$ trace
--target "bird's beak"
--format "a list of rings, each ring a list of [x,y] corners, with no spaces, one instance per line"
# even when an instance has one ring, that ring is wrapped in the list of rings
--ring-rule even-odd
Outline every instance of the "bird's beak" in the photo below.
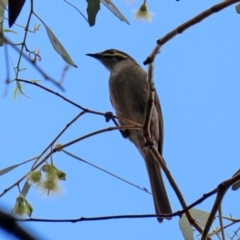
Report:
[[[99,59],[101,55],[98,53],[89,53],[85,55],[98,59]]]

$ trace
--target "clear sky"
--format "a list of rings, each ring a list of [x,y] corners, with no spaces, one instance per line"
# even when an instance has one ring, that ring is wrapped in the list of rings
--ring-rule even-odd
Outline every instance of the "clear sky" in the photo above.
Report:
[[[164,145],[163,154],[169,168],[188,204],[198,199],[205,193],[213,189],[222,181],[229,178],[239,169],[240,145],[240,88],[239,69],[240,55],[239,51],[240,33],[239,29],[240,19],[233,5],[201,22],[164,45],[155,62],[154,77],[162,108],[164,119]],[[97,61],[84,55],[112,48],[119,49],[129,54],[146,69],[142,64],[155,45],[156,41],[171,30],[217,2],[213,1],[148,1],[148,8],[155,13],[152,23],[134,21],[132,11],[139,8],[142,1],[135,1],[130,5],[123,0],[114,2],[131,24],[130,26],[121,21],[102,5],[97,18],[96,26],[90,28],[78,12],[63,1],[49,0],[35,1],[35,11],[51,29],[67,50],[78,68],[70,68],[63,83],[64,92],[48,82],[24,60],[20,66],[28,70],[21,72],[20,78],[30,80],[42,80],[41,84],[61,94],[86,108],[102,112],[113,111],[109,98],[108,87],[109,72]],[[52,196],[46,196],[33,186],[26,198],[34,208],[32,217],[48,219],[65,219],[130,214],[150,214],[154,212],[152,196],[60,152],[53,155],[53,160],[56,166],[67,173],[67,180],[61,183],[63,193]],[[6,74],[4,48],[0,48],[1,84],[1,96],[7,90],[7,95],[1,98],[0,105],[1,110],[0,125],[0,169],[19,163],[39,155],[65,126],[79,113],[78,109],[54,95],[34,86],[22,84],[22,88],[27,97],[18,95],[15,102],[13,96],[15,83],[5,86]],[[183,239],[177,217],[159,224],[156,219],[130,219],[68,223],[27,223],[21,224],[46,240],[65,239],[112,239],[116,240],[149,239]],[[133,145],[116,131],[112,131],[95,136],[70,146],[66,150],[123,178],[139,186],[151,189],[143,159]],[[36,34],[30,34],[26,44],[30,50],[39,47],[42,60],[37,64],[55,79],[60,79],[65,63],[54,50],[42,25]],[[90,114],[86,114],[70,127],[57,142],[63,144],[89,133],[113,125],[100,116]],[[229,190],[223,201],[223,215],[240,218],[239,203],[240,193]],[[12,184],[29,171],[31,164],[20,167],[1,177],[0,192]],[[14,188],[1,198],[1,207],[10,213],[18,194],[18,189]],[[165,178],[166,185],[173,211],[182,210],[179,201]],[[23,32],[21,28],[14,26],[13,30],[20,34],[8,33],[7,37],[17,43],[22,41]],[[211,197],[196,208],[210,212],[215,198]],[[28,0],[17,22],[25,26],[29,9]],[[85,14],[86,1],[70,1]],[[17,54],[12,50],[8,51],[14,66],[17,62]],[[33,17],[31,23],[31,28],[40,21]],[[0,239],[12,239],[7,236],[0,232]],[[230,237],[238,225],[228,231]],[[15,78],[11,67],[11,78]],[[219,226],[216,220],[214,227]]]

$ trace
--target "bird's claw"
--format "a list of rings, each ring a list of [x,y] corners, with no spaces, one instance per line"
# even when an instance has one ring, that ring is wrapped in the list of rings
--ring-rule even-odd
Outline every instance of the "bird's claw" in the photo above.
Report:
[[[106,122],[109,122],[113,117],[113,113],[111,112],[106,112],[105,114],[105,118]]]

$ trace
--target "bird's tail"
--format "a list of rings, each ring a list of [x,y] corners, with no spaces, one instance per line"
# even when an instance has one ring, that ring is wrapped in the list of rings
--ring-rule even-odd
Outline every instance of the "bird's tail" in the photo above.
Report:
[[[153,196],[156,214],[171,214],[172,212],[170,204],[168,198],[167,194],[162,177],[161,170],[159,165],[150,151],[143,153],[145,161],[150,181]],[[161,222],[163,221],[163,218],[158,218],[158,221]]]

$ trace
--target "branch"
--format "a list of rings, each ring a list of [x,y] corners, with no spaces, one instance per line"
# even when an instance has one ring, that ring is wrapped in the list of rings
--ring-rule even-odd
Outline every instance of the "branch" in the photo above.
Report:
[[[153,141],[152,137],[151,139],[150,126],[152,114],[152,110],[154,102],[155,94],[156,94],[153,79],[153,63],[149,64],[147,79],[149,91],[148,90],[149,95],[148,98],[148,102],[146,110],[146,113],[143,125],[143,134],[145,141],[146,145],[150,146]]]
[[[142,127],[138,124],[136,125],[125,126],[115,127],[111,127],[99,130],[88,134],[74,140],[65,144],[52,149],[39,163],[35,164],[35,166],[30,170],[34,170],[36,169],[46,161],[51,155],[60,150],[73,144],[95,135],[105,132],[116,130],[131,129],[141,128]],[[0,195],[0,197],[1,197],[10,190],[14,187],[18,185],[19,183],[25,179],[28,174],[29,173],[27,173],[17,181],[9,187],[4,190]]]
[[[207,222],[203,231],[202,237],[201,240],[205,240],[206,239],[211,226],[216,215],[216,213],[220,205],[225,194],[230,187],[236,182],[240,180],[240,174],[238,174],[220,184],[219,185],[217,189],[217,194],[214,205],[213,206]]]
[[[151,147],[153,148],[150,148],[151,153],[152,153],[159,164],[163,170],[169,182],[178,198],[179,201],[183,209],[187,209],[187,211],[185,213],[188,220],[191,225],[194,226],[197,231],[202,234],[202,229],[191,215],[188,210],[187,204],[186,203],[181,192],[178,187],[175,181],[167,167],[164,160],[160,154],[159,153],[155,146]],[[208,239],[210,239],[209,237]]]
[[[36,165],[39,159],[46,153],[48,149],[50,149],[59,138],[74,122],[84,114],[84,112],[80,112],[77,116],[72,119],[67,125],[66,123],[66,126],[55,138],[47,147],[40,155],[35,162],[32,167],[33,170],[34,166],[35,165]]]
[[[62,90],[64,90],[64,88],[55,80],[47,74],[34,62],[26,55],[23,52],[22,55],[28,62],[32,64],[37,71],[47,80],[49,81]],[[10,40],[5,37],[4,36],[4,41],[7,43],[15,50],[19,53],[20,53],[20,51]]]
[[[34,81],[30,81],[22,79],[16,79],[16,81],[23,82],[32,85],[36,86],[61,98],[65,101],[84,111],[84,113],[89,113],[106,117],[106,114],[109,114],[109,112],[105,113],[100,112],[92,110],[85,108],[69,99],[58,93],[46,87],[41,85]],[[118,120],[126,121],[130,124],[133,124],[140,127],[140,125],[135,122],[125,118],[118,117],[114,115],[111,114],[111,118],[120,119]],[[115,124],[117,123],[115,122],[114,122]]]
[[[139,185],[134,184],[131,182],[124,179],[123,178],[116,175],[102,168],[87,161],[71,153],[64,150],[61,151],[63,152],[71,157],[76,159],[95,168],[108,174],[122,181],[143,191],[146,193],[147,193],[152,195],[153,194],[146,189],[146,188],[138,186]]]
[[[164,160],[153,143],[153,139],[151,138],[150,127],[151,117],[155,94],[156,94],[153,79],[153,66],[152,61],[149,65],[147,80],[148,80],[149,92],[148,103],[146,111],[146,113],[143,126],[143,134],[146,145],[149,147],[151,152],[160,166],[163,170],[178,198],[180,203],[181,204],[183,209],[187,209],[187,206],[187,205],[175,181],[167,167]],[[192,217],[189,211],[187,210],[186,211],[186,216],[190,224],[194,226],[200,233],[202,233],[202,229],[198,224]],[[154,60],[156,56],[160,49],[159,45],[153,50],[152,55],[152,59]]]
[[[66,0],[62,0],[64,1],[77,10],[80,14],[87,22],[89,25],[89,21],[88,20],[80,10],[75,6]]]
[[[169,41],[174,37],[179,34],[196,24],[213,14],[218,12],[222,10],[235,3],[239,2],[239,0],[226,0],[218,4],[214,5],[208,9],[202,12],[188,21],[184,23],[168,33],[163,37],[162,38],[157,40],[157,46],[155,47],[155,51],[158,51],[156,50],[161,48],[161,46],[162,46]],[[152,52],[143,63],[146,65],[153,62],[154,58],[153,57],[154,54]]]

